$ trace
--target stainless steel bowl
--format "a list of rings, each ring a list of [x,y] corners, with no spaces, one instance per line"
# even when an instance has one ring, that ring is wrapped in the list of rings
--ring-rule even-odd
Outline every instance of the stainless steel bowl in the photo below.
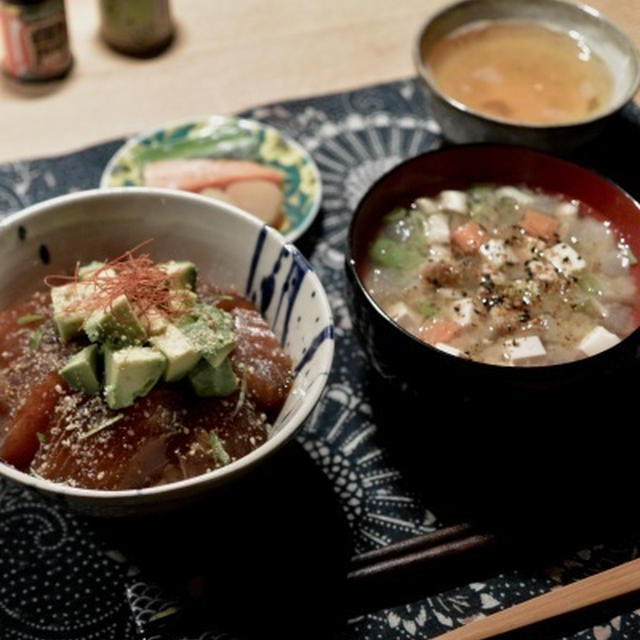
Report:
[[[413,47],[414,61],[434,117],[440,125],[444,136],[454,143],[481,142],[499,142],[523,145],[549,151],[566,151],[578,147],[595,138],[602,132],[613,115],[632,99],[640,84],[640,56],[628,37],[593,8],[558,0],[463,0],[430,17],[420,31]],[[546,24],[568,32],[577,31],[593,51],[602,58],[612,72],[614,84],[612,97],[608,107],[592,117],[561,125],[545,125],[521,124],[480,113],[442,93],[438,88],[423,60],[435,43],[456,29],[475,22],[505,19],[526,20]]]

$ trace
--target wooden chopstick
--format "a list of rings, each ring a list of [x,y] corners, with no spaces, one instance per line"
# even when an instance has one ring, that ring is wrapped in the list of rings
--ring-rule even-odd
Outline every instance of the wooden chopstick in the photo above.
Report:
[[[432,532],[387,545],[355,556],[351,559],[349,568],[351,572],[396,558],[404,557],[408,554],[425,550],[441,544],[467,538],[473,531],[473,526],[465,522],[438,529]]]
[[[423,594],[427,591],[453,586],[448,581],[475,577],[483,560],[490,558],[490,552],[498,547],[496,537],[491,534],[478,532],[469,524],[460,523],[355,556],[350,561],[347,574],[347,608],[353,615],[395,605]]]
[[[445,532],[449,535],[435,536],[437,532],[385,547],[379,550],[353,558],[347,578],[350,582],[374,578],[382,578],[405,569],[415,570],[420,569],[424,570],[431,561],[441,561],[454,556],[460,556],[468,552],[474,552],[494,544],[495,538],[492,534],[484,533],[473,533],[471,529],[454,532]]]
[[[636,559],[609,570],[602,572],[521,603],[482,619],[474,621],[464,626],[437,637],[437,640],[484,640],[537,623],[633,592],[640,590],[640,559]]]

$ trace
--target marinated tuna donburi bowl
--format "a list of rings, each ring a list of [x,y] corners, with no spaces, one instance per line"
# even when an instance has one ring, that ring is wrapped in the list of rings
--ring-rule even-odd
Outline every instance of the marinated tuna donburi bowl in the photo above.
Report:
[[[333,354],[332,318],[322,286],[304,258],[279,235],[232,207],[188,194],[141,189],[87,192],[44,202],[3,221],[0,236],[10,281],[5,282],[0,303],[0,394],[3,398],[0,431],[0,471],[13,479],[64,496],[77,508],[109,515],[133,509],[164,507],[228,480],[278,448],[294,433],[321,395]]]

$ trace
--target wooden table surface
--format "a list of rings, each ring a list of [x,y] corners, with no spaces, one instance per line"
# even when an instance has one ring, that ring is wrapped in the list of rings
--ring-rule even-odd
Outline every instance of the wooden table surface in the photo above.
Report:
[[[41,85],[22,85],[3,79],[0,83],[0,162],[63,153],[118,136],[127,135],[167,121],[203,114],[230,113],[263,103],[344,90],[414,75],[410,52],[413,37],[429,13],[449,2],[444,0],[182,0],[172,1],[178,37],[167,53],[150,60],[134,60],[110,51],[98,36],[97,0],[66,0],[75,67],[65,80]],[[590,0],[590,4],[624,29],[640,49],[640,0]]]

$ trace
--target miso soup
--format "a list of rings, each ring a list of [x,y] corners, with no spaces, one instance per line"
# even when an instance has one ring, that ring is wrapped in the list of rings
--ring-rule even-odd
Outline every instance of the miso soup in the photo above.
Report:
[[[610,103],[613,87],[612,75],[604,61],[596,55],[577,32],[566,33],[535,22],[503,20],[492,22],[477,22],[454,31],[439,41],[427,52],[424,62],[436,85],[442,93],[487,116],[518,123],[543,125],[568,123],[590,118],[605,110]]]
[[[368,250],[368,259],[362,277],[369,294],[394,321],[417,338],[451,355],[496,365],[551,365],[582,359],[614,346],[638,326],[634,314],[637,296],[634,274],[636,261],[629,247],[607,221],[603,221],[582,203],[513,185],[476,185],[464,191],[445,190],[432,197],[423,197],[387,212]]]

